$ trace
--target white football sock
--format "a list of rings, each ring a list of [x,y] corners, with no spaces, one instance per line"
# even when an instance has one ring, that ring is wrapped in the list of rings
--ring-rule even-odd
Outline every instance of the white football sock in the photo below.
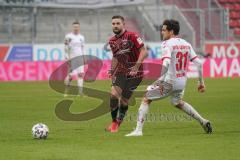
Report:
[[[77,83],[78,83],[79,90],[79,94],[82,94],[83,90],[83,78],[82,77],[78,77]]]
[[[65,88],[65,93],[64,91],[65,95],[66,95],[68,91],[68,89],[70,86],[70,84],[72,80],[70,76],[67,76],[66,80],[65,78],[65,83],[66,87]]]
[[[203,118],[191,105],[186,102],[184,102],[184,105],[179,109],[181,109],[186,113],[201,123],[203,123],[207,120]]]
[[[141,103],[141,104],[138,111],[137,125],[136,130],[142,131],[143,126],[146,119],[147,114],[149,109],[149,105],[147,104]]]
[[[68,88],[70,86],[71,80],[72,80],[70,76],[67,76],[65,82],[65,83],[67,86]]]

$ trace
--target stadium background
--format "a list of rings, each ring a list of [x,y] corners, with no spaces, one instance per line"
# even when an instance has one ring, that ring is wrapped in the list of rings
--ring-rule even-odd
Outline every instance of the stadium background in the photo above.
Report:
[[[238,143],[240,139],[239,116],[240,44],[240,0],[95,0],[0,0],[0,103],[0,159],[81,159],[85,157],[89,159],[113,159],[111,155],[118,159],[124,158],[129,159],[238,159],[240,147]],[[128,117],[126,122],[119,134],[111,135],[104,133],[103,129],[110,119],[109,114],[88,122],[65,122],[58,119],[54,112],[55,106],[63,97],[62,93],[57,93],[49,87],[48,80],[51,74],[64,60],[63,38],[70,31],[72,22],[76,19],[80,21],[81,32],[86,38],[85,54],[94,55],[103,60],[104,66],[98,76],[99,81],[92,83],[86,83],[86,87],[91,87],[108,93],[110,86],[110,82],[107,78],[106,72],[110,63],[111,53],[104,47],[108,39],[112,35],[111,24],[111,17],[116,14],[122,14],[126,20],[127,29],[139,33],[143,38],[148,48],[149,53],[148,62],[158,63],[161,52],[159,45],[161,39],[160,30],[162,21],[166,18],[174,18],[180,21],[181,27],[180,36],[192,43],[194,48],[204,61],[204,75],[206,79],[207,91],[205,95],[199,96],[195,90],[196,86],[195,79],[190,79],[185,98],[191,102],[196,108],[213,122],[214,134],[210,137],[204,135],[194,121],[188,121],[166,120],[173,115],[180,115],[182,113],[171,108],[167,100],[153,103],[152,113],[167,113],[163,121],[152,120],[146,126],[146,135],[140,139],[124,139],[124,134],[130,131],[135,124],[134,118]],[[45,122],[50,127],[50,136],[46,142],[32,141],[30,131],[31,127],[38,122]],[[92,109],[91,106],[97,105],[100,101],[93,98],[82,99],[72,95],[73,105],[70,110],[77,113]],[[197,76],[196,68],[190,64],[188,76],[192,78]],[[130,116],[136,112],[140,102],[139,98],[134,106],[129,109]],[[140,86],[143,90],[147,86]]]

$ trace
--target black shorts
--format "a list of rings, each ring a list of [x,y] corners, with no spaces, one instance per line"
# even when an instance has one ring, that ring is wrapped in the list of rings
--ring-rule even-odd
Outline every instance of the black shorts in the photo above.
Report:
[[[135,77],[129,77],[125,75],[115,75],[117,76],[113,77],[112,82],[112,86],[117,86],[121,88],[122,90],[122,94],[121,96],[127,99],[129,99],[131,96],[134,90],[138,87],[142,80],[142,77],[141,76]]]

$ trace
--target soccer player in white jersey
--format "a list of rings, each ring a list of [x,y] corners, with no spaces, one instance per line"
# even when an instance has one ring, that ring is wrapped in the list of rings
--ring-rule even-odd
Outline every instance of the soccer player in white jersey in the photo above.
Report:
[[[79,94],[82,95],[83,82],[84,66],[84,58],[80,58],[84,56],[84,45],[85,39],[83,35],[81,34],[80,33],[80,23],[77,21],[76,21],[72,23],[72,32],[67,34],[66,34],[64,42],[65,46],[65,59],[68,60],[70,60],[74,58],[76,58],[72,61],[69,61],[69,68],[68,75],[66,78],[66,83],[67,87],[65,91],[65,95],[63,96],[67,96],[67,90],[70,85],[71,82],[74,75],[77,75],[77,82],[79,89]],[[80,56],[81,57],[77,58],[76,57]]]
[[[204,81],[202,75],[202,61],[198,58],[191,45],[183,39],[177,37],[180,30],[180,26],[178,21],[174,20],[164,20],[162,28],[162,35],[164,40],[161,45],[162,50],[163,52],[162,57],[163,65],[162,63],[161,75],[158,80],[151,85],[147,87],[146,93],[139,108],[138,113],[137,125],[135,130],[125,136],[143,136],[142,131],[144,122],[149,109],[149,106],[152,101],[171,96],[171,103],[175,106],[183,111],[198,121],[204,129],[206,133],[210,134],[212,132],[212,128],[209,120],[203,118],[191,105],[186,102],[182,100],[187,79],[187,65],[189,60],[193,62],[197,66],[199,75],[198,84],[198,92],[204,92],[205,88]]]

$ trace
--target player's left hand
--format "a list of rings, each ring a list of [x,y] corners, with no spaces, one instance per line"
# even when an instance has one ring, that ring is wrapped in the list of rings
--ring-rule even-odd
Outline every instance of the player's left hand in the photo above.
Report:
[[[199,84],[198,87],[198,92],[202,93],[205,92],[205,85],[203,84]]]
[[[138,71],[138,67],[136,65],[130,68],[130,72],[129,75],[131,76],[135,76],[136,75]]]

